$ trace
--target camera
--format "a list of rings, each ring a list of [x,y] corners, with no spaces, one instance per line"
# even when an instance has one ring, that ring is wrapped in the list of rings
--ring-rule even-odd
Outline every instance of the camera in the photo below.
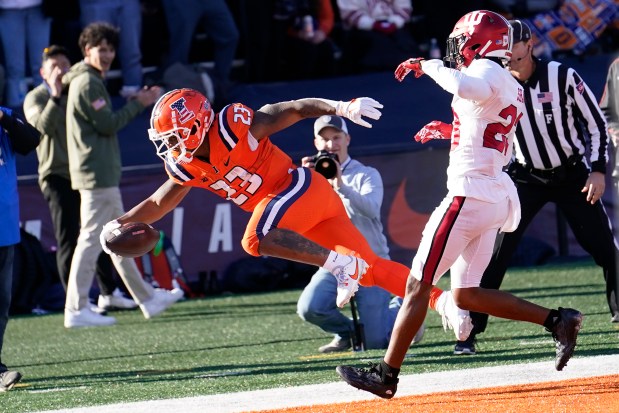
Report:
[[[333,154],[326,151],[319,151],[316,155],[311,158],[311,162],[313,162],[315,171],[319,173],[328,179],[334,178],[337,174],[339,159],[337,154]]]

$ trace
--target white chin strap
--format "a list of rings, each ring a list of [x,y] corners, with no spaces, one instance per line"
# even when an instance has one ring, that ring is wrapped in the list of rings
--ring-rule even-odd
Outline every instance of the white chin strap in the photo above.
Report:
[[[192,154],[188,152],[185,148],[183,148],[180,154],[176,157],[174,157],[170,152],[168,159],[173,159],[176,164],[180,164],[192,162],[193,158]]]
[[[191,162],[193,158],[192,154],[186,148],[182,139],[180,139],[180,134],[176,131],[170,131],[162,133],[158,133],[154,128],[148,129],[149,138],[156,148],[157,154],[162,160],[176,164],[187,163]],[[168,146],[167,142],[169,136],[174,136],[177,142],[174,146]],[[177,156],[174,156],[174,151],[177,150],[181,153]]]

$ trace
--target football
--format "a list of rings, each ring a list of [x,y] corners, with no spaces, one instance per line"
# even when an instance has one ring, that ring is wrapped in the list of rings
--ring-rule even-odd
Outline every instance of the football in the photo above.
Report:
[[[156,245],[160,238],[160,232],[148,224],[138,222],[124,223],[122,226],[106,234],[105,238],[106,246],[114,253],[123,257],[132,258],[141,256],[152,250]]]

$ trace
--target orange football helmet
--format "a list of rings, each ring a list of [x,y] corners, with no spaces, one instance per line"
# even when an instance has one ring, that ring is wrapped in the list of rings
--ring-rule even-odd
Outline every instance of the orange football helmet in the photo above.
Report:
[[[513,38],[512,37],[512,27],[504,17],[494,12],[486,10],[478,10],[466,14],[457,22],[447,41],[447,50],[445,61],[455,63],[457,70],[469,66],[473,60],[482,57],[497,57],[505,63],[511,59]]]
[[[151,114],[150,125],[148,132],[149,138],[157,148],[157,155],[165,161],[177,163],[186,163],[192,161],[192,152],[201,145],[214,119],[215,115],[209,100],[198,91],[191,89],[175,89],[163,95],[156,103]]]

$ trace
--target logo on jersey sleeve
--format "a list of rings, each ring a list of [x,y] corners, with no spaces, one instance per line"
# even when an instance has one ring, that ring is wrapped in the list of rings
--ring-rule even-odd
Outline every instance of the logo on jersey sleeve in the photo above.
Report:
[[[576,89],[582,96],[584,93],[585,89],[584,82],[582,80],[576,85]]]

